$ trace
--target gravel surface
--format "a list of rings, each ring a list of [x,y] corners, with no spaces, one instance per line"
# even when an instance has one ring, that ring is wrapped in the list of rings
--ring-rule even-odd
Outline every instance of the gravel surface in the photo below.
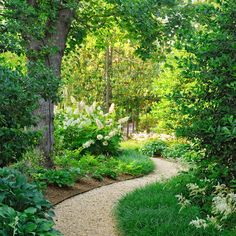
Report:
[[[115,223],[113,215],[113,208],[120,198],[128,192],[148,184],[168,178],[177,174],[180,169],[180,165],[161,159],[156,158],[152,160],[156,163],[156,168],[155,172],[141,178],[134,179],[116,183],[96,189],[92,190],[69,199],[59,204],[55,208],[56,218],[55,216],[56,224],[56,228],[62,232],[66,236],[115,236],[119,234],[116,231]]]

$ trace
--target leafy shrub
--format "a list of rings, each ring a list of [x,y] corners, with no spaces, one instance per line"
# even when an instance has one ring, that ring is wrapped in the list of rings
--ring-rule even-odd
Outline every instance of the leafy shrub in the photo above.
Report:
[[[38,134],[30,128],[34,123],[33,111],[36,109],[37,97],[34,93],[33,85],[24,75],[17,71],[12,71],[4,67],[0,66],[0,111],[0,154],[1,158],[0,162],[0,166],[3,166],[20,159],[23,153],[32,146],[37,143]]]
[[[80,169],[78,168],[71,168],[69,169],[40,169],[36,170],[36,172],[31,173],[31,175],[36,182],[56,185],[60,187],[65,187],[65,186],[69,187],[74,185],[76,181],[80,174]]]
[[[118,175],[117,171],[111,169],[105,166],[102,168],[100,168],[95,171],[92,175],[92,177],[101,181],[101,179],[102,181],[104,177],[108,177],[112,179],[116,179]]]
[[[158,121],[156,117],[152,114],[150,113],[149,113],[142,115],[140,118],[139,129],[142,130],[147,130],[145,131],[149,132],[155,127],[156,127]]]
[[[64,155],[59,155],[54,157],[54,161],[55,165],[60,167],[63,168],[68,169],[72,167],[75,168],[79,168],[79,163],[78,158],[74,158],[74,151],[67,151],[67,149],[65,153],[64,151]]]
[[[145,144],[143,148],[141,148],[141,152],[146,155],[149,156],[161,156],[162,152],[166,149],[167,145],[164,141],[160,140],[155,140],[151,141]]]
[[[42,168],[42,166],[41,164],[43,160],[43,155],[40,150],[36,148],[37,149],[32,149],[23,154],[22,159],[16,163],[12,164],[11,167],[18,170],[22,173],[28,176],[29,175],[38,169]]]
[[[151,172],[155,169],[155,166],[153,162],[150,158],[145,155],[144,155],[137,151],[133,150],[127,150],[120,156],[116,158],[119,160],[118,167],[117,167],[120,173],[125,174],[127,174],[135,176],[140,176],[145,175]]]
[[[88,152],[95,155],[104,154],[117,154],[119,146],[121,139],[121,124],[128,119],[120,119],[117,123],[115,120],[115,115],[114,110],[111,106],[110,113],[104,114],[100,107],[96,105],[96,103],[90,106],[85,105],[83,102],[78,103],[74,101],[73,107],[69,107],[64,110],[59,110],[57,115],[56,122],[56,132],[55,132],[58,150],[62,150],[66,149],[71,150],[80,150],[82,154]]]
[[[106,156],[94,156],[89,154],[85,155],[78,160],[70,158],[69,156],[65,156],[61,158],[59,157],[55,159],[55,163],[63,168],[65,162],[68,168],[80,168],[80,176],[84,176],[88,175],[94,178],[101,180],[105,177],[109,177],[110,178],[115,179],[122,174],[126,174],[136,176],[144,175],[149,173],[154,170],[155,167],[152,161],[147,157],[143,155],[136,151],[129,150],[125,152],[120,156],[116,157],[111,157],[107,158]]]
[[[52,236],[61,235],[58,231],[54,230],[53,227],[54,223],[52,218],[54,214],[51,208],[51,204],[46,200],[44,198],[41,192],[39,192],[36,186],[27,182],[26,177],[19,172],[13,169],[7,168],[2,168],[0,171],[0,234],[4,236],[13,235],[47,235]]]
[[[175,143],[173,144],[168,146],[163,152],[163,154],[162,152],[163,157],[168,158],[174,158],[172,159],[180,158],[184,158],[187,152],[188,153],[191,149],[191,148],[190,144],[182,143]]]
[[[176,196],[180,205],[181,205],[181,209],[188,207],[191,205],[196,206],[201,206],[202,213],[202,218],[191,219],[193,220],[189,224],[197,228],[206,228],[213,227],[220,231],[220,230],[228,228],[229,229],[234,229],[236,220],[236,193],[234,193],[233,189],[228,188],[223,184],[217,183],[216,179],[212,180],[205,178],[206,179],[201,179],[195,182],[191,182],[186,185],[187,189],[184,194],[182,193]]]
[[[189,58],[178,58],[179,67],[184,68],[181,78],[182,84],[187,85],[183,88],[176,88],[173,92],[172,101],[176,103],[181,114],[177,130],[179,135],[186,137],[193,142],[198,143],[205,152],[205,157],[209,162],[218,160],[219,164],[226,166],[229,170],[229,175],[223,181],[228,182],[236,177],[236,111],[235,107],[236,95],[235,58],[236,48],[235,49],[236,33],[232,28],[236,25],[232,20],[236,15],[236,1],[225,0],[227,1],[220,1],[218,6],[214,6],[214,3],[197,8],[196,13],[204,15],[205,21],[202,22],[199,16],[199,22],[203,30],[196,30],[190,31],[187,38],[192,40],[187,40],[184,44],[185,49],[189,52]],[[204,12],[212,12],[207,16]],[[183,39],[181,35],[181,43]]]

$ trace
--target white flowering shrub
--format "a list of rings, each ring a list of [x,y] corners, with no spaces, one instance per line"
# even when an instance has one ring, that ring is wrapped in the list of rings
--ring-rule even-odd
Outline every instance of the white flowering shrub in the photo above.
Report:
[[[56,145],[59,150],[79,150],[79,152],[86,153],[86,152],[97,155],[101,154],[110,155],[116,154],[118,152],[119,144],[122,138],[122,134],[121,129],[122,123],[126,122],[128,118],[124,118],[117,121],[115,119],[115,112],[114,105],[111,105],[108,113],[104,113],[99,106],[97,106],[94,102],[90,107],[83,102],[76,102],[73,98],[73,105],[63,110],[59,108],[56,113],[55,132],[56,141]]]
[[[188,196],[184,196],[183,194],[176,195],[178,202],[181,206],[181,210],[191,205],[200,206],[202,209],[205,216],[206,217],[193,219],[189,224],[197,228],[204,228],[213,227],[219,230],[222,230],[226,228],[232,228],[236,227],[236,193],[232,192],[234,191],[223,184],[218,184],[216,185],[212,184],[210,180],[204,179],[205,180],[200,180],[198,184],[194,183],[187,184]]]

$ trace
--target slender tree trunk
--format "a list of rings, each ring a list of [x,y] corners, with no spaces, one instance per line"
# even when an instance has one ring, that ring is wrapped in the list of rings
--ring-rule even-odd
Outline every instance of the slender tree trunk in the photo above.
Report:
[[[62,59],[66,45],[66,41],[69,31],[74,14],[74,12],[69,9],[61,9],[58,13],[57,19],[48,22],[48,28],[44,39],[38,40],[31,38],[28,44],[28,54],[27,56],[29,61],[34,63],[38,61],[38,60],[43,61],[46,67],[53,71],[54,75],[60,79],[61,73],[61,67]],[[50,99],[46,99],[41,98],[39,102],[39,108],[35,113],[38,115],[39,119],[37,126],[37,129],[42,131],[42,136],[39,147],[44,154],[45,159],[43,165],[49,168],[53,166],[53,162],[51,156],[53,151],[54,143],[54,137],[53,133],[54,129],[53,121],[54,117],[54,102]],[[38,59],[37,56],[44,47],[50,47],[56,48],[56,52],[48,54]]]
[[[126,137],[129,138],[129,120],[127,123],[127,128]]]
[[[135,116],[133,110],[132,113],[132,133],[135,133]]]
[[[112,46],[108,46],[106,50],[105,57],[105,69],[104,80],[105,84],[104,95],[104,105],[106,112],[108,111],[110,106],[112,102],[111,103],[112,97],[112,87],[111,82],[112,72],[112,68],[113,52],[113,48]]]

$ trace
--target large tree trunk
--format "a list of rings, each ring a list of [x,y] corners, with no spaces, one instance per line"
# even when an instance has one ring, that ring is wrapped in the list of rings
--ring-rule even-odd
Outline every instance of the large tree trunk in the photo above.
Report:
[[[41,40],[37,40],[33,38],[31,38],[28,44],[28,52],[29,52],[27,56],[29,61],[36,62],[39,60],[43,61],[46,67],[53,71],[54,75],[60,79],[61,73],[61,69],[62,57],[63,57],[66,44],[66,41],[69,31],[74,14],[74,12],[69,9],[62,9],[58,11],[57,20],[48,20],[48,28],[45,34],[45,38]],[[39,102],[39,107],[36,113],[38,115],[39,119],[37,126],[37,129],[42,131],[42,136],[39,147],[44,154],[45,159],[43,165],[48,168],[53,167],[53,162],[51,156],[53,151],[54,143],[54,137],[53,133],[54,129],[53,121],[54,115],[54,104],[51,99],[47,99],[41,98]],[[44,46],[56,48],[56,52],[45,55],[43,58],[37,58],[37,53],[39,53]],[[32,51],[34,56],[32,58]],[[36,51],[36,56],[34,55]]]

